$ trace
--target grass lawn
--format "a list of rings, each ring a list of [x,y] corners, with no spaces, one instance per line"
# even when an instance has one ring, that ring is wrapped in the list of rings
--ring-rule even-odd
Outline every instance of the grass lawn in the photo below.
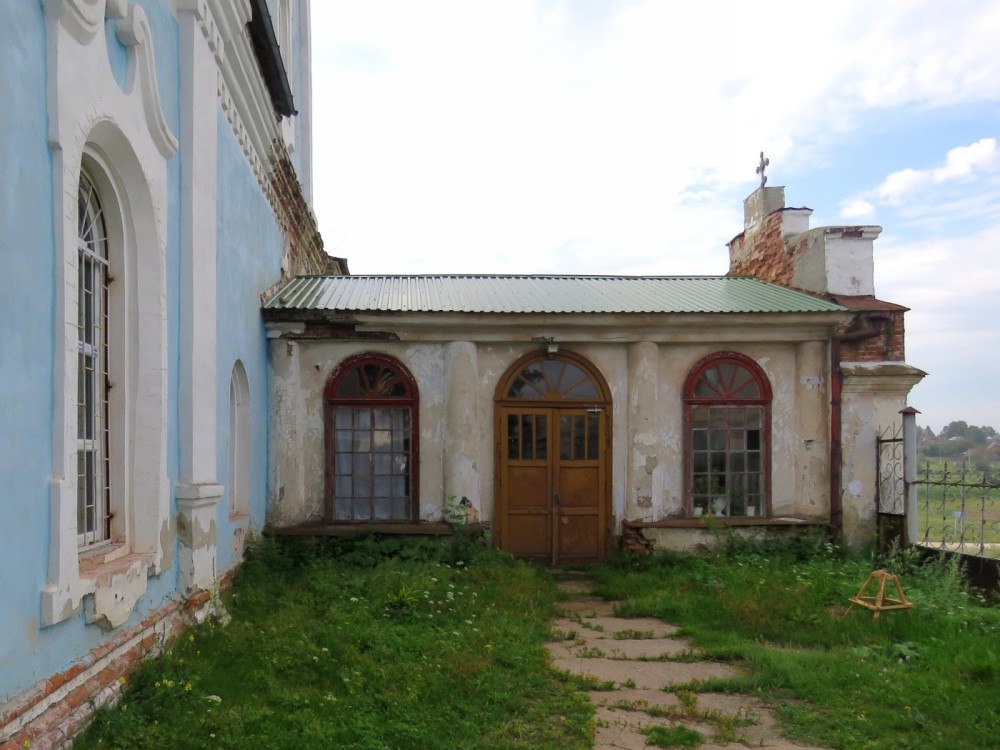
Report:
[[[580,681],[558,677],[547,668],[543,647],[558,594],[546,572],[470,544],[364,539],[318,543],[265,541],[257,544],[226,599],[232,622],[200,626],[185,634],[172,651],[135,674],[118,706],[101,712],[74,748],[362,748],[366,750],[442,748],[589,748],[593,739],[592,712]],[[849,555],[816,539],[780,544],[747,542],[733,536],[711,555],[623,556],[592,571],[602,594],[620,600],[621,615],[653,615],[676,625],[702,651],[674,658],[707,658],[740,664],[748,676],[676,688],[755,694],[773,705],[789,737],[825,747],[850,749],[937,748],[978,750],[1000,746],[1000,610],[965,589],[959,571],[945,562],[921,563],[915,555],[898,554],[883,560]],[[848,602],[876,566],[897,574],[915,610],[885,614],[879,623],[859,607],[845,616]],[[675,727],[652,739],[664,747],[690,744]]]
[[[592,710],[585,696],[547,669],[543,644],[558,593],[545,572],[469,544],[365,539],[352,542],[305,543],[263,540],[239,573],[226,603],[233,617],[229,625],[211,624],[192,629],[167,655],[145,666],[132,680],[116,708],[102,711],[73,748],[357,748],[367,750],[417,748],[590,748]]]
[[[852,749],[937,748],[978,750],[1000,746],[1000,609],[986,606],[982,598],[967,591],[956,568],[936,559],[922,565],[915,555],[897,554],[885,560],[847,556],[835,547],[808,540],[782,546],[743,542],[734,537],[716,554],[700,557],[662,553],[652,557],[623,557],[595,571],[603,595],[624,599],[620,612],[628,616],[652,615],[682,626],[682,631],[713,658],[743,664],[749,676],[688,687],[758,695],[774,703],[788,737],[826,747]],[[869,612],[859,608],[844,616],[848,597],[856,594],[874,567],[885,567],[898,575],[907,598],[916,604],[912,612],[885,613],[877,624]]]

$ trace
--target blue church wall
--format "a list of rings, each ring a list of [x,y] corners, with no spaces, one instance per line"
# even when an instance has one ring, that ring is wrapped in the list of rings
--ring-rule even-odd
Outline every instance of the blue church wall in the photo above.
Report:
[[[5,521],[0,541],[0,716],[27,691],[57,704],[62,699],[47,680],[83,662],[123,634],[135,632],[198,588],[212,588],[216,571],[220,575],[240,562],[244,530],[261,531],[267,513],[268,393],[267,341],[260,311],[262,294],[295,269],[282,267],[287,239],[259,180],[268,180],[268,164],[256,175],[244,148],[260,150],[282,132],[267,116],[269,101],[225,111],[217,98],[211,115],[194,120],[216,128],[216,176],[215,425],[193,433],[204,438],[214,426],[216,481],[226,487],[215,508],[216,558],[198,562],[209,575],[192,586],[186,572],[179,525],[186,485],[182,484],[183,387],[182,354],[185,338],[184,252],[199,251],[199,237],[192,248],[182,249],[185,233],[185,152],[181,81],[188,62],[179,60],[189,20],[168,0],[131,0],[144,11],[150,37],[129,48],[118,39],[119,20],[98,17],[95,34],[83,40],[68,37],[57,16],[46,20],[45,3],[0,2],[0,166],[5,176],[0,199],[0,251],[7,262],[0,280],[0,446],[0,475],[5,479],[0,499]],[[141,240],[128,248],[137,258],[164,259],[163,275],[156,277],[166,301],[143,320],[152,320],[160,357],[157,374],[166,370],[166,386],[156,379],[156,407],[165,411],[166,422],[154,425],[163,436],[152,455],[166,471],[145,472],[158,483],[156,513],[141,515],[133,501],[144,492],[124,498],[136,517],[164,519],[156,554],[134,548],[134,528],[112,541],[110,532],[83,556],[100,557],[109,547],[142,559],[143,572],[162,562],[162,569],[148,577],[117,620],[89,624],[79,597],[90,603],[94,588],[97,577],[80,569],[74,516],[77,487],[73,479],[77,457],[74,393],[68,395],[61,413],[54,404],[75,388],[76,340],[71,330],[75,313],[74,227],[64,228],[71,214],[59,199],[65,195],[72,206],[75,174],[60,161],[73,147],[76,160],[91,147],[115,177],[122,153],[142,165],[136,173],[155,184],[155,231],[132,233]],[[231,517],[229,436],[230,380],[237,360],[246,371],[250,425],[248,516]],[[107,102],[131,101],[126,88],[139,49],[154,51],[156,95],[145,94],[145,110],[101,109]],[[178,150],[142,151],[114,113],[124,112],[132,128],[145,117],[139,139],[150,137],[156,115],[162,112],[164,139],[180,141]],[[309,134],[305,112],[291,123],[296,131],[292,162],[308,175]],[[223,65],[255,75],[251,47],[233,52],[229,43]],[[96,134],[103,128],[120,133],[123,152],[107,154]],[[66,77],[66,48],[88,53],[79,75]],[[295,60],[295,80],[308,82],[308,61]],[[140,200],[120,202],[120,215],[132,215]],[[48,109],[52,93],[75,106]],[[256,135],[244,146],[238,141],[233,128]],[[16,721],[0,726],[0,746],[9,740],[7,733]],[[316,249],[311,273],[323,268],[322,252]],[[226,85],[258,91],[253,84],[231,79]],[[77,117],[77,111],[91,109],[105,119]],[[103,10],[104,2],[66,1]],[[136,289],[132,271],[124,277],[127,289]],[[301,111],[309,106],[307,94],[295,102]],[[236,89],[220,96],[233,106]],[[213,91],[219,71],[207,70]],[[297,223],[284,205],[285,224]],[[284,198],[304,207],[296,192]],[[123,180],[113,188],[131,196]],[[152,268],[138,260],[130,268]]]
[[[61,342],[55,320],[56,292],[54,285],[57,258],[53,210],[53,159],[48,143],[46,33],[44,12],[40,3],[12,3],[5,6],[0,31],[0,98],[13,105],[0,108],[0,159],[7,177],[0,208],[0,236],[8,268],[0,277],[0,398],[5,416],[0,423],[0,444],[15,448],[0,452],[0,475],[4,476],[3,502],[7,523],[0,550],[0,569],[17,574],[4,576],[0,612],[0,703],[6,701],[38,681],[71,665],[83,654],[107,641],[109,632],[85,623],[81,612],[49,627],[40,627],[40,594],[48,580],[51,528],[51,490],[53,451],[53,377],[55,349]],[[178,125],[177,27],[170,9],[162,2],[143,2],[154,38],[158,85],[168,124],[175,133]],[[180,165],[177,156],[168,165],[169,195],[167,241],[169,350],[176,353],[178,341],[177,288]],[[176,566],[149,580],[147,592],[124,627],[137,623],[176,594]],[[128,71],[126,50],[114,33],[113,23],[104,24],[111,70],[122,87]],[[176,409],[171,406],[168,451],[171,478],[176,476],[178,447]],[[171,401],[176,393],[176,358],[169,373]]]
[[[52,162],[47,143],[45,29],[41,4],[11,3],[0,26],[0,123],[0,158],[5,174],[0,203],[0,252],[6,263],[0,279],[0,399],[4,416],[0,420],[0,474],[4,479],[0,502],[4,509],[6,533],[0,548],[0,569],[4,570],[0,607],[0,699],[13,690],[31,683],[33,670],[24,665],[23,653],[37,652],[38,595],[45,583],[48,549],[45,543],[49,521],[49,483],[52,449],[53,327],[54,291],[52,285],[55,263],[52,217]]]
[[[218,184],[227,186],[218,195],[217,259],[218,281],[217,371],[219,443],[217,474],[221,481],[229,482],[229,399],[230,379],[235,361],[240,360],[245,368],[250,391],[251,439],[250,517],[252,527],[258,531],[262,528],[266,509],[267,455],[267,357],[265,332],[260,314],[260,293],[275,284],[281,275],[281,255],[284,239],[267,199],[262,192],[221,110],[218,115]],[[219,570],[229,568],[237,562],[232,543],[237,524],[230,519],[231,488],[227,486],[225,495],[217,508],[218,545],[217,550]]]

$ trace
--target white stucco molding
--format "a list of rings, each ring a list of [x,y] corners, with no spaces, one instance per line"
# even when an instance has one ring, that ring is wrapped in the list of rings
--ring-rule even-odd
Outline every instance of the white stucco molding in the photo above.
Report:
[[[102,27],[106,16],[104,0],[45,0],[45,7],[48,17],[57,19],[72,37],[81,44],[88,44]],[[112,9],[120,9],[121,4],[120,0],[111,6]]]
[[[269,161],[273,143],[281,142],[282,134],[279,119],[275,112],[246,28],[251,19],[251,10],[248,0],[207,0],[206,9],[217,25],[221,46],[218,94],[223,110],[261,188],[268,200],[273,201],[269,177],[270,172]]]
[[[882,361],[878,362],[845,362],[840,365],[844,376],[842,394],[882,394],[905,395],[925,377],[927,373],[904,362]]]
[[[129,48],[129,69],[125,92],[126,96],[131,96],[138,86],[149,130],[163,158],[170,158],[177,150],[178,142],[166,123],[160,98],[155,71],[155,61],[152,47],[151,34],[145,11],[139,5],[131,4],[128,8],[126,17],[119,21],[117,35],[120,42]]]
[[[828,313],[722,314],[700,313],[654,315],[613,313],[599,314],[562,314],[558,316],[542,314],[475,314],[457,313],[361,314],[350,316],[359,331],[391,331],[405,341],[443,341],[466,340],[503,342],[522,338],[526,342],[539,335],[551,336],[563,343],[575,341],[601,341],[611,343],[647,341],[658,343],[699,343],[709,340],[720,344],[769,341],[782,343],[830,339],[836,328],[850,320],[843,312]],[[278,326],[278,321],[269,321],[268,326]]]
[[[49,140],[52,153],[55,311],[52,478],[50,483],[51,521],[48,578],[41,597],[42,625],[50,625],[76,614],[88,595],[87,620],[110,628],[125,621],[145,589],[144,577],[167,568],[172,554],[167,467],[168,388],[166,269],[167,164],[178,144],[167,126],[157,89],[152,41],[144,11],[121,0],[43,0],[46,16]],[[121,314],[116,343],[121,392],[133,394],[110,412],[118,448],[112,447],[114,538],[122,554],[109,554],[95,567],[90,559],[83,573],[77,539],[77,191],[84,156],[94,169],[118,255]],[[130,44],[128,85],[123,90],[113,76],[103,29],[104,18],[123,19]]]

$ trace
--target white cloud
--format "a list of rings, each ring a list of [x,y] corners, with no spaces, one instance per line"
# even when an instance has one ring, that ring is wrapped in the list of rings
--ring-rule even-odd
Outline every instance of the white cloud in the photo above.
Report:
[[[957,147],[952,149],[947,153],[944,166],[926,170],[918,170],[910,168],[890,173],[877,189],[876,194],[880,200],[890,205],[897,206],[902,204],[914,194],[932,185],[937,185],[955,180],[972,177],[974,171],[988,171],[996,168],[998,164],[997,144],[995,138],[984,138],[968,146]]]
[[[841,201],[839,213],[840,217],[846,220],[859,219],[867,220],[873,218],[875,212],[875,208],[873,204],[867,200],[858,198]]]
[[[836,149],[845,142],[862,142],[868,133],[857,129],[944,111],[950,106],[1000,103],[1000,2],[924,0],[840,0],[834,4],[774,0],[763,13],[758,5],[733,0],[669,3],[652,0],[512,0],[476,4],[464,0],[313,2],[315,209],[329,252],[347,256],[354,272],[481,272],[720,273],[726,269],[725,242],[741,229],[740,201],[757,184],[754,169],[761,148],[771,159],[769,185],[788,184],[790,199],[821,200],[801,187],[823,166],[828,205],[818,204],[815,219],[838,204],[841,219],[866,222],[885,211],[887,231],[877,247],[880,294],[914,308],[908,319],[913,362],[919,366],[952,355],[973,369],[961,347],[977,318],[955,318],[958,303],[981,304],[978,321],[987,320],[988,300],[976,302],[979,288],[1000,299],[990,271],[972,259],[992,255],[1000,236],[974,235],[968,245],[914,245],[905,235],[906,230],[934,238],[968,220],[961,234],[1000,223],[1000,160],[995,139],[988,138],[931,156],[925,143],[913,143],[908,171],[886,166],[862,193],[835,185],[837,175],[850,173]],[[885,245],[893,230],[903,235],[896,245]]]

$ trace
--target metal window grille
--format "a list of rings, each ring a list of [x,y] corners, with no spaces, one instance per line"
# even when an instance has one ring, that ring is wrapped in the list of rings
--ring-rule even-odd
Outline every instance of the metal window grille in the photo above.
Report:
[[[78,543],[81,548],[93,547],[110,540],[110,512],[108,396],[108,343],[109,263],[107,238],[102,208],[92,181],[85,174],[81,174],[78,196],[78,409],[77,415],[78,503]]]
[[[335,516],[337,521],[409,521],[411,513],[411,451],[412,429],[410,408],[343,406],[334,411],[335,440]]]
[[[702,407],[692,408],[692,505],[696,515],[707,514],[734,516],[750,516],[763,514],[763,472],[764,460],[762,434],[764,417],[763,408],[758,406],[724,406]]]

